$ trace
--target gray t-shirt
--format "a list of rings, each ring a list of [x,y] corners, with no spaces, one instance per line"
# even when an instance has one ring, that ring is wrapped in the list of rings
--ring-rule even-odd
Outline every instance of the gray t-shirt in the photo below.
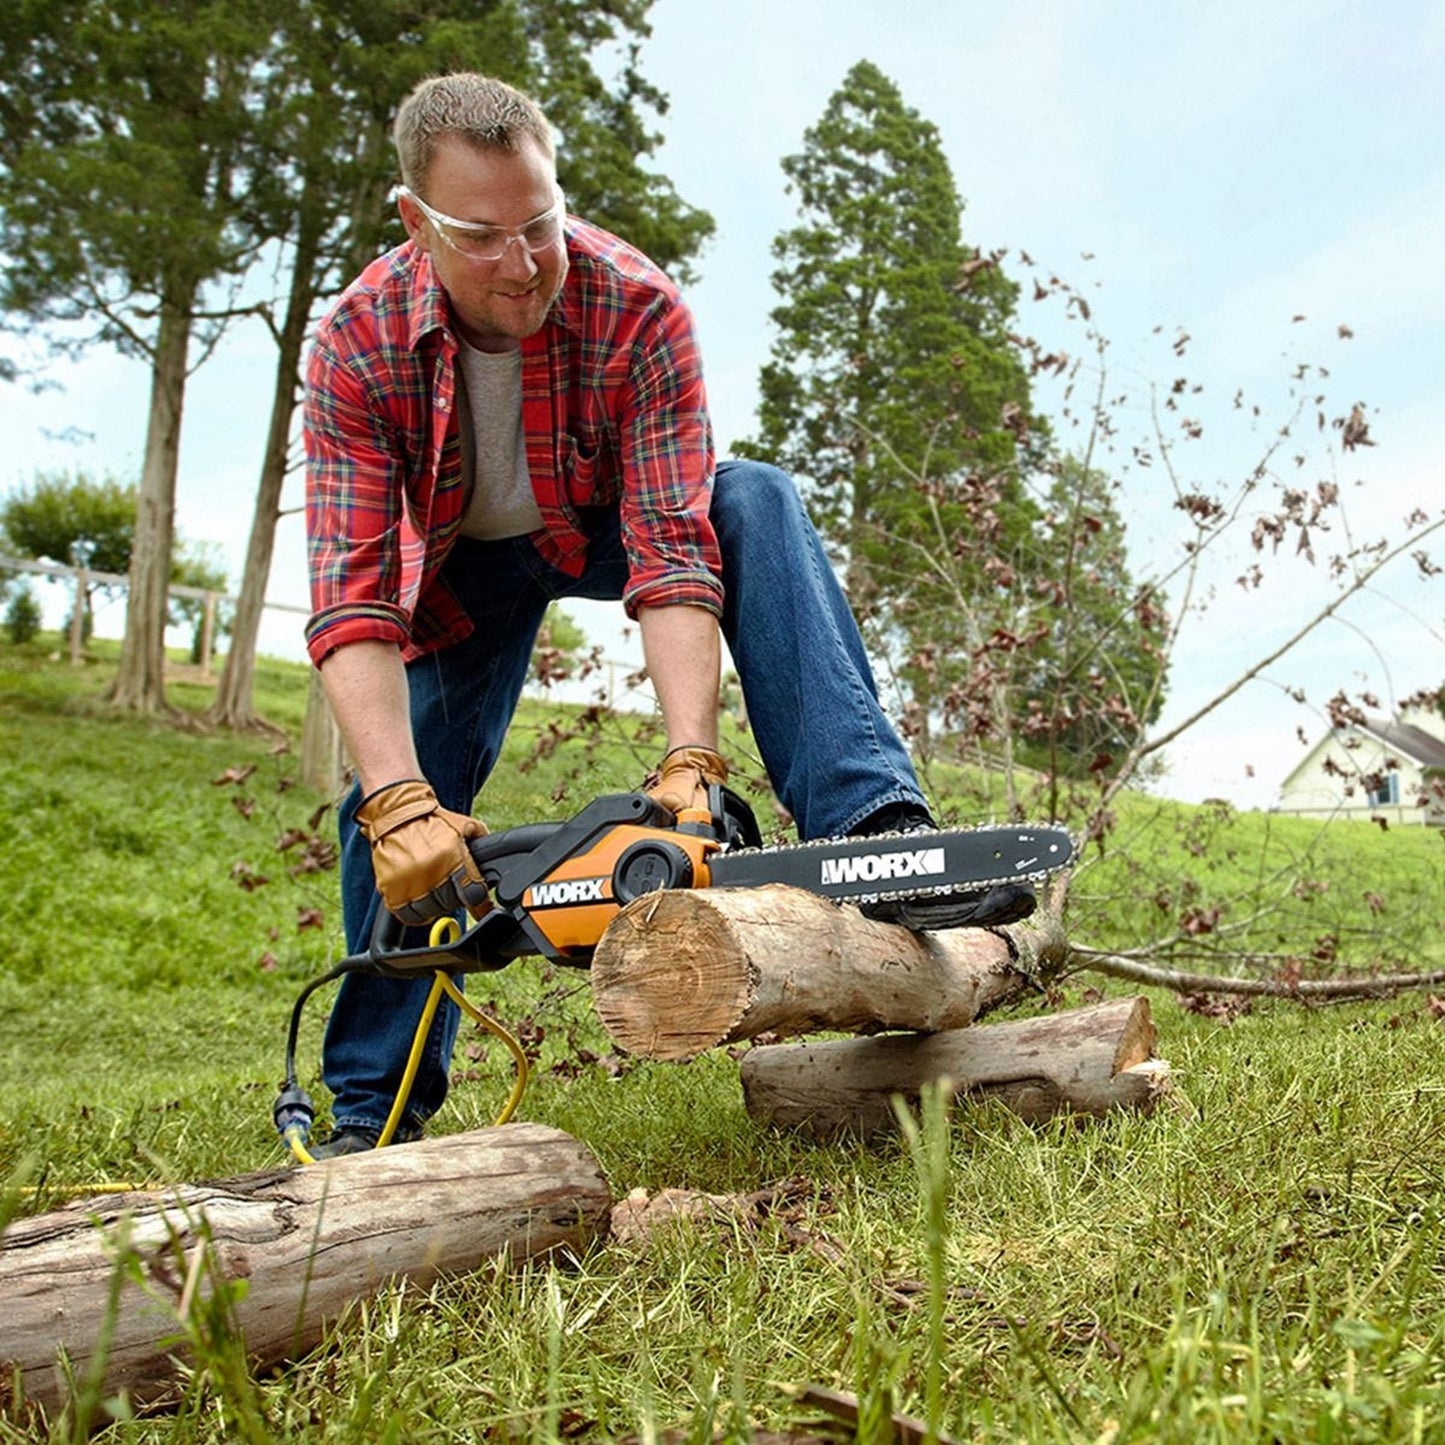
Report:
[[[459,531],[465,536],[482,539],[499,539],[529,534],[544,525],[530,483],[521,412],[521,353],[519,347],[500,353],[483,352],[459,341],[458,399],[463,482],[469,491]]]

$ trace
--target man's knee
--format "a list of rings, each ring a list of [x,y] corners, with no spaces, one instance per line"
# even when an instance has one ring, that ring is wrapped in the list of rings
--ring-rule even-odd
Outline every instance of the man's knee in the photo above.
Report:
[[[711,513],[715,528],[721,532],[735,526],[769,526],[774,528],[791,525],[804,516],[796,487],[789,474],[774,466],[760,461],[738,459],[720,462],[716,475]]]

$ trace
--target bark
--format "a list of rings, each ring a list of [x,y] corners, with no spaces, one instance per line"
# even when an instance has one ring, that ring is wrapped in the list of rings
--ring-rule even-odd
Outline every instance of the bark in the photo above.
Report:
[[[121,710],[145,715],[169,712],[165,694],[165,640],[172,555],[174,509],[182,413],[191,331],[191,314],[195,287],[177,284],[164,297],[152,366],[150,405],[127,592],[126,626],[116,675],[107,696]]]
[[[309,678],[307,705],[303,723],[300,769],[302,782],[314,791],[328,797],[335,797],[345,785],[347,766],[342,736],[326,694],[319,670],[311,668]]]
[[[1034,922],[996,931],[965,929],[925,935],[865,919],[859,911],[794,888],[772,886],[753,889],[668,890],[635,900],[622,909],[599,941],[591,971],[594,1002],[602,1022],[621,1049],[650,1058],[681,1060],[718,1045],[768,1034],[787,1036],[827,1029],[869,1033],[890,1029],[939,1030],[961,1027],[1031,987],[1030,972],[1044,970],[1063,956],[1065,945],[1056,912],[1043,908]]]
[[[314,219],[299,233],[291,277],[286,314],[278,340],[279,351],[270,420],[241,586],[232,623],[230,643],[209,719],[217,724],[238,730],[259,726],[253,700],[256,649],[273,556],[293,420],[300,383],[300,359],[316,289],[320,236]]]
[[[517,1262],[563,1250],[580,1251],[607,1231],[609,1188],[591,1151],[560,1131],[528,1123],[475,1131],[318,1164],[206,1184],[78,1202],[67,1209],[10,1225],[0,1255],[0,1387],[6,1414],[23,1416],[25,1407],[10,1393],[19,1382],[26,1402],[52,1414],[69,1396],[56,1356],[63,1350],[78,1379],[99,1363],[105,1372],[101,1401],[123,1391],[136,1403],[163,1403],[177,1396],[183,1362],[194,1358],[188,1341],[205,1328],[221,1289],[246,1282],[229,1306],[230,1330],[254,1367],[297,1357],[316,1345],[348,1307],[399,1277],[426,1284],[440,1275],[470,1270],[498,1257]],[[108,1303],[115,1282],[121,1281],[118,1301]]]
[[[994,1099],[1032,1123],[1063,1114],[1099,1116],[1120,1110],[1151,1113],[1169,1086],[1169,1065],[1154,1057],[1156,1034],[1146,999],[1140,997],[1029,1019],[925,1035],[903,1035],[770,1046],[753,1050],[742,1060],[741,1077],[748,1114],[760,1123],[800,1129],[822,1140],[845,1134],[866,1137],[893,1131],[898,1124],[891,1102],[895,1094],[915,1103],[924,1084],[946,1079],[953,1095],[975,1101]]]

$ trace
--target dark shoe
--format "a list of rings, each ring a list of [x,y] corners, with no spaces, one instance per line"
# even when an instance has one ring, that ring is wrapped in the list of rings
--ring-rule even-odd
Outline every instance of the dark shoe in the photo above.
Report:
[[[914,898],[880,900],[861,905],[862,914],[873,920],[896,924],[915,931],[928,931],[964,927],[994,927],[1023,921],[1035,911],[1036,899],[1033,891],[1027,884],[1003,883],[979,893],[952,892]]]
[[[937,825],[927,809],[916,803],[898,802],[886,805],[866,817],[853,828],[849,836],[856,837],[869,837],[892,833],[907,833],[937,830]]]
[[[317,1161],[366,1152],[376,1148],[379,1138],[379,1132],[357,1127],[336,1129],[324,1143],[310,1149],[311,1156]]]
[[[326,1142],[310,1150],[313,1159],[320,1160],[367,1152],[378,1147],[381,1131],[362,1126],[344,1126],[333,1131]],[[391,1142],[396,1145],[415,1142],[423,1137],[421,1128],[410,1124],[404,1124],[398,1129]]]
[[[859,910],[869,919],[896,924],[917,932],[963,927],[994,927],[1021,921],[1033,914],[1037,902],[1032,888],[1025,884],[1003,883],[985,890],[949,892],[919,897],[881,900],[861,905]],[[860,822],[852,836],[876,836],[883,833],[907,834],[936,831],[938,826],[930,814],[914,803],[891,804]]]

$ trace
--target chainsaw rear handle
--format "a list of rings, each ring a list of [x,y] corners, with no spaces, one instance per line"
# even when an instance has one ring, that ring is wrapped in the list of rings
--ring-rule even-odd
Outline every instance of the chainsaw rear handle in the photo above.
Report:
[[[501,968],[517,957],[537,951],[520,922],[522,895],[564,861],[586,850],[602,835],[619,826],[705,832],[730,846],[759,847],[761,835],[749,804],[725,787],[715,784],[709,788],[709,822],[680,824],[672,812],[642,791],[597,797],[567,821],[525,824],[468,840],[469,851],[498,905],[453,943],[405,948],[405,926],[385,908],[379,908],[368,950],[343,962],[378,973],[406,974],[437,967],[460,972]]]

